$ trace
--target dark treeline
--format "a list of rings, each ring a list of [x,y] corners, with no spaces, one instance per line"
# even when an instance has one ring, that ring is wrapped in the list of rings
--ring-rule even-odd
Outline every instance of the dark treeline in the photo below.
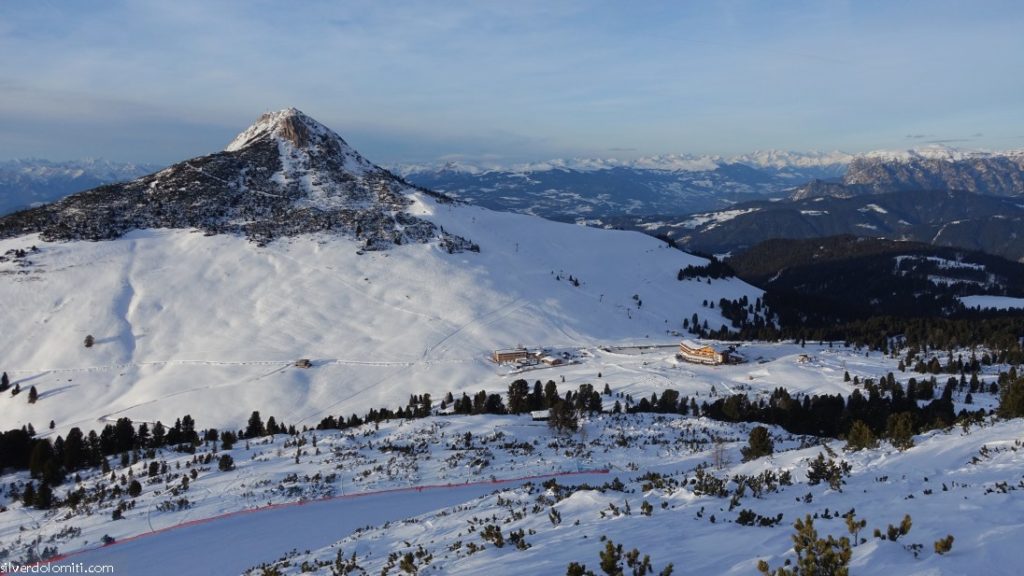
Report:
[[[169,446],[183,449],[199,444],[199,435],[195,429],[195,421],[187,415],[176,420],[174,426],[166,427],[159,421],[150,428],[147,423],[142,423],[136,428],[129,418],[120,418],[113,424],[108,424],[98,434],[94,429],[85,434],[79,427],[72,428],[64,437],[58,436],[53,440],[37,437],[33,428],[29,426],[0,433],[0,469],[30,470],[33,476],[54,485],[62,482],[66,473],[86,468],[100,466],[110,456],[136,450]]]
[[[951,425],[957,421],[951,397],[952,387],[947,385],[941,397],[922,405],[914,398],[906,394],[897,382],[889,396],[882,396],[878,386],[866,385],[867,398],[858,388],[846,400],[840,395],[813,395],[795,399],[784,388],[775,389],[769,399],[752,402],[746,395],[735,395],[720,399],[702,408],[703,415],[715,419],[730,422],[756,422],[777,425],[792,433],[828,437],[845,437],[855,421],[865,422],[875,435],[885,438],[892,429],[894,418],[910,416],[914,433]],[[960,416],[967,417],[979,414],[962,411]],[[988,414],[982,409],[980,415]]]
[[[1024,362],[1024,351],[1021,340],[1024,335],[1024,311],[968,311],[948,317],[917,317],[875,316],[847,321],[817,321],[796,306],[801,305],[806,310],[807,297],[787,294],[767,293],[752,304],[743,299],[731,300],[721,299],[717,305],[720,312],[731,324],[718,329],[710,329],[706,320],[702,321],[696,316],[682,320],[683,327],[701,337],[729,341],[805,341],[838,342],[888,353],[894,346],[933,350],[949,350],[966,347],[984,347],[994,351],[1000,362],[1019,364]],[[782,302],[792,297],[800,302]],[[774,318],[774,323],[765,319]]]
[[[105,472],[109,470],[108,456],[122,455],[122,465],[126,465],[128,453],[137,451],[170,448],[182,452],[193,453],[202,442],[221,440],[224,447],[229,448],[239,438],[246,438],[278,433],[296,433],[294,426],[287,427],[276,424],[272,416],[264,426],[258,412],[254,412],[245,430],[218,432],[215,428],[197,431],[194,419],[188,415],[178,418],[170,428],[159,421],[151,426],[144,421],[136,427],[129,418],[120,418],[113,424],[107,424],[98,434],[94,429],[85,434],[79,427],[71,428],[65,436],[58,435],[53,439],[38,437],[32,425],[0,432],[0,472],[8,470],[28,470],[33,478],[48,486],[56,486],[63,483],[67,474],[89,468],[102,467]]]
[[[441,412],[461,415],[502,414],[520,414],[534,411],[549,410],[554,415],[558,409],[569,408],[578,412],[600,412],[602,408],[601,394],[595,391],[591,384],[581,384],[577,391],[568,391],[563,395],[559,393],[556,381],[550,380],[543,384],[538,379],[532,387],[524,378],[510,383],[507,396],[481,391],[471,396],[465,392],[458,398],[449,392],[441,402],[439,408]],[[348,416],[328,416],[322,419],[316,428],[321,430],[332,429],[344,429],[394,419],[411,419],[431,416],[432,401],[430,394],[414,395],[410,396],[407,405],[394,410],[385,408],[371,410],[361,417],[355,414]]]
[[[699,266],[693,265],[689,265],[679,270],[677,274],[677,280],[704,278],[717,279],[736,276],[734,270],[725,262],[712,255],[705,255],[694,252],[695,255],[699,255],[708,259],[708,264]]]

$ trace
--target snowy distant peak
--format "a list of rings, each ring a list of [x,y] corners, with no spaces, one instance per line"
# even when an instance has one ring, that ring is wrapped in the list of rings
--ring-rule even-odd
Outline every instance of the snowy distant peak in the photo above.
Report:
[[[1014,158],[1024,158],[1024,150],[993,151],[985,150],[968,150],[950,147],[938,144],[903,150],[874,150],[858,156],[859,159],[875,160],[885,162],[898,162],[905,163],[923,160],[944,161],[962,161],[1003,157]]]
[[[115,162],[100,158],[88,158],[77,160],[59,161],[31,158],[21,158],[0,162],[0,177],[19,177],[44,180],[58,177],[71,178],[79,178],[87,175],[104,182],[112,182],[131,179],[159,169],[158,165]]]
[[[939,145],[933,145],[905,150],[878,150],[856,154],[839,151],[793,151],[772,149],[731,156],[688,154],[669,154],[645,156],[632,159],[581,157],[559,158],[543,161],[516,163],[502,163],[493,161],[451,160],[440,163],[399,164],[394,166],[394,171],[405,176],[446,172],[473,175],[489,172],[536,173],[557,170],[583,172],[590,172],[620,168],[669,172],[710,172],[725,166],[739,164],[751,167],[776,171],[819,169],[827,169],[839,174],[848,166],[856,161],[909,162],[920,160],[958,161],[1006,157],[1018,162],[1024,160],[1024,149],[1004,151],[966,150]]]
[[[625,168],[677,172],[692,172],[711,171],[718,168],[722,158],[716,156],[702,156],[677,154],[650,156],[627,160],[612,158],[557,158],[543,161],[503,164],[494,162],[448,161],[441,163],[402,164],[394,166],[394,170],[404,176],[428,173],[457,173],[474,175],[490,172],[525,173],[535,173],[559,170],[563,171],[590,172],[620,168]]]
[[[160,166],[114,162],[102,159],[86,159],[70,161],[54,161],[39,159],[17,159],[0,162],[0,215],[35,205],[53,201],[70,194],[114,182],[130,180],[157,170]]]
[[[745,164],[753,166],[781,169],[795,167],[802,168],[847,165],[855,158],[855,155],[836,150],[828,152],[820,151],[814,151],[804,152],[776,150],[761,150],[748,154],[731,157],[729,162]]]
[[[395,171],[403,175],[430,173],[451,172],[475,175],[487,172],[535,173],[556,170],[587,172],[620,168],[669,172],[708,172],[716,170],[725,165],[742,164],[753,167],[780,170],[788,168],[810,168],[844,166],[854,159],[854,155],[838,151],[826,152],[801,152],[770,150],[735,156],[685,154],[668,154],[644,156],[632,159],[575,157],[571,158],[557,158],[545,161],[505,164],[493,162],[449,161],[444,163],[406,164],[395,166]]]

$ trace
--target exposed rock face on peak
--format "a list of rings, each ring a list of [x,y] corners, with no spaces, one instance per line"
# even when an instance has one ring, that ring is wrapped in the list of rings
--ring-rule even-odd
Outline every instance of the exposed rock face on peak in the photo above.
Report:
[[[334,132],[297,110],[289,109],[262,115],[257,122],[240,134],[224,151],[184,161],[159,172],[126,183],[103,186],[68,197],[56,203],[12,214],[0,220],[0,238],[39,232],[46,239],[70,240],[75,239],[101,240],[119,237],[129,230],[147,228],[195,228],[211,233],[239,233],[261,244],[282,236],[328,231],[344,233],[361,240],[365,249],[383,249],[395,244],[438,240],[449,252],[477,248],[469,241],[438,231],[432,223],[411,216],[405,210],[411,203],[408,194],[418,191],[443,202],[452,201],[445,196],[415,187],[362,157]]]
[[[855,186],[863,186],[872,192],[886,192],[913,189],[955,190],[1000,196],[1015,196],[1024,195],[1024,154],[988,155],[949,159],[921,158],[899,161],[871,158],[860,158],[852,162],[844,178],[844,183]]]
[[[999,196],[1024,196],[1024,153],[1017,151],[1002,153],[971,153],[931,150],[902,153],[872,153],[856,158],[850,163],[841,183],[812,182],[797,189],[790,197],[795,200],[825,196],[843,198],[866,194],[922,190],[952,190]]]
[[[294,108],[290,108],[281,111],[265,113],[259,117],[255,123],[240,134],[226,147],[225,151],[235,151],[241,149],[259,139],[276,135],[289,141],[297,147],[305,147],[309,144],[311,132],[316,131],[322,134],[329,133],[323,126]]]

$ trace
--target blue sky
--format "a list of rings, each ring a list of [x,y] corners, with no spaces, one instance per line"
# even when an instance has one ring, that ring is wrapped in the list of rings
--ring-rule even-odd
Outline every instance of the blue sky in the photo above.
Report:
[[[0,4],[0,158],[37,157],[60,159],[87,157],[167,163],[220,149],[263,111],[294,106],[332,127],[376,163],[464,157],[514,161],[569,156],[627,157],[663,153],[739,153],[768,148],[860,151],[941,142],[956,146],[1002,149],[1024,147],[1024,3],[1017,1],[748,1],[606,2],[588,1],[426,2],[372,1],[288,2],[6,0]]]

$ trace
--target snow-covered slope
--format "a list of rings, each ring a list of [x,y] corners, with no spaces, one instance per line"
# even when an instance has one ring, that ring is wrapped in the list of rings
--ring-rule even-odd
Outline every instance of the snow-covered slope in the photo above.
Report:
[[[980,423],[916,436],[914,448],[900,452],[884,441],[876,448],[848,453],[838,441],[824,443],[771,428],[775,454],[744,463],[740,451],[752,426],[676,415],[601,415],[588,417],[580,435],[557,435],[527,416],[456,416],[392,421],[340,431],[314,431],[298,437],[263,437],[222,452],[205,444],[197,454],[232,454],[236,468],[225,472],[194,465],[194,456],[161,449],[153,460],[163,472],[148,476],[146,460],[131,466],[132,474],[147,483],[122,520],[109,520],[116,498],[74,510],[31,511],[16,503],[0,517],[0,535],[16,560],[37,537],[65,554],[86,548],[61,563],[110,564],[127,573],[176,574],[199,567],[207,573],[236,574],[248,567],[286,557],[277,567],[285,574],[305,573],[304,562],[326,574],[339,555],[375,575],[409,552],[421,574],[478,574],[499,568],[501,574],[563,574],[570,561],[596,567],[605,538],[650,556],[656,573],[671,562],[679,573],[752,575],[760,558],[777,567],[792,556],[792,522],[809,513],[820,536],[851,537],[843,516],[852,510],[864,524],[851,560],[852,574],[1015,574],[1024,505],[1018,495],[1024,462],[1021,449],[1022,421]],[[819,454],[851,466],[838,486],[808,481],[809,465]],[[105,485],[110,475],[90,470],[79,484],[88,494]],[[894,541],[872,535],[900,524],[906,514],[911,517],[911,529]],[[949,534],[955,538],[951,553],[935,553],[933,543]],[[770,525],[745,524],[744,514],[760,516]],[[180,477],[197,468],[187,489],[180,489]],[[98,543],[104,534],[117,538],[117,545],[103,547]],[[220,514],[210,522],[187,523]],[[7,475],[5,483],[25,478]]]
[[[721,495],[707,489],[689,463],[613,473],[624,482],[621,490],[589,479],[590,487],[575,488],[573,478],[558,479],[559,488],[549,484],[501,490],[493,495],[398,522],[360,530],[331,546],[310,553],[293,555],[278,566],[284,574],[300,574],[303,562],[333,564],[338,554],[374,574],[389,565],[389,554],[410,555],[421,573],[480,575],[500,566],[501,575],[564,574],[571,561],[597,570],[607,539],[649,556],[656,575],[671,562],[676,573],[739,575],[756,574],[759,559],[776,568],[795,558],[792,549],[793,522],[812,514],[818,535],[851,538],[844,515],[850,512],[867,524],[857,535],[864,540],[851,548],[850,574],[960,575],[958,574],[1019,574],[1022,501],[1017,495],[1024,459],[1019,438],[1024,429],[1018,420],[974,430],[970,435],[958,429],[917,438],[919,445],[903,453],[888,446],[856,453],[844,453],[841,442],[802,448],[793,437],[779,443],[785,452],[721,470],[708,469],[704,474],[724,479]],[[820,454],[850,463],[851,473],[840,490],[808,482],[808,463]],[[790,475],[790,482],[761,482],[756,490],[737,481],[740,475],[750,478],[767,472]],[[909,531],[893,540],[874,536],[875,529],[887,536],[889,526],[900,526],[905,515],[911,518]],[[944,555],[935,552],[934,543],[948,535],[954,536],[952,550]],[[782,519],[777,525],[744,524],[743,512],[771,521]],[[626,420],[618,423],[633,435],[644,423]],[[732,449],[726,457],[736,463],[740,455]],[[691,421],[694,431],[708,423]],[[511,540],[520,531],[521,547]],[[686,434],[682,419],[677,433]],[[780,441],[786,433],[773,432]]]
[[[232,233],[211,235],[189,230],[137,230],[117,239],[98,242],[47,242],[34,234],[0,241],[0,252],[26,250],[0,264],[0,367],[24,387],[35,385],[41,398],[34,406],[19,398],[1,397],[7,427],[31,423],[41,431],[52,418],[60,432],[76,425],[88,430],[108,418],[169,422],[187,412],[209,426],[237,426],[253,410],[271,411],[287,423],[314,424],[325,414],[345,414],[404,403],[410,393],[487,389],[503,390],[508,376],[487,359],[491,350],[518,345],[565,347],[676,340],[668,334],[696,313],[714,330],[724,323],[718,311],[702,307],[703,300],[757,298],[761,292],[740,281],[678,282],[679,268],[704,262],[639,233],[598,230],[446,202],[424,192],[407,189],[401,197],[404,215],[437,235],[421,243],[401,243],[382,251],[365,252],[363,240],[331,232],[299,234],[260,246]],[[444,238],[472,238],[481,251],[451,252]],[[297,358],[311,358],[314,368],[303,370],[292,365]],[[95,346],[83,347],[85,336],[94,335]],[[354,168],[370,168],[352,155]]]

